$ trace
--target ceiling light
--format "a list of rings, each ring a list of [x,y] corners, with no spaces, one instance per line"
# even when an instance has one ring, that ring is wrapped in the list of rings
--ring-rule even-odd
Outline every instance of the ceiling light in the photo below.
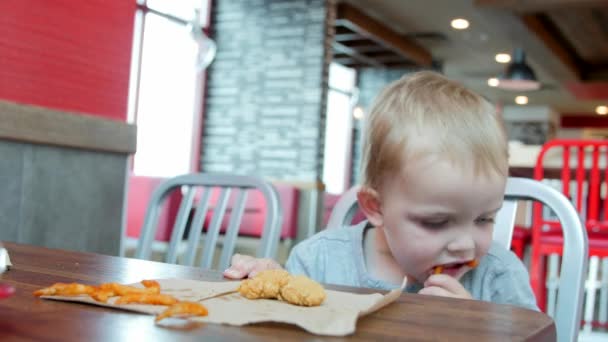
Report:
[[[600,106],[596,107],[596,113],[599,115],[604,115],[608,114],[608,107],[606,106]]]
[[[505,90],[522,91],[538,90],[542,84],[537,80],[533,70],[525,63],[525,54],[522,48],[517,48],[513,54],[513,62],[508,65],[503,75],[499,79],[498,87]]]
[[[491,87],[497,87],[499,85],[499,81],[498,78],[493,77],[488,79],[487,84]]]
[[[460,18],[456,18],[451,21],[451,24],[452,28],[460,30],[467,29],[469,26],[469,21],[465,19]]]
[[[364,116],[364,111],[362,107],[360,106],[356,106],[353,110],[353,117],[357,120],[361,120]]]
[[[526,96],[517,96],[515,99],[515,103],[520,105],[524,105],[528,103],[528,97]]]
[[[501,63],[509,63],[511,60],[511,56],[508,54],[504,53],[500,53],[495,56],[495,58],[496,62]]]

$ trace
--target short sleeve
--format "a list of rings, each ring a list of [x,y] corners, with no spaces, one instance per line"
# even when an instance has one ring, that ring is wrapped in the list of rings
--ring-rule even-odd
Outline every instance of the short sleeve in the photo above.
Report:
[[[285,266],[288,272],[297,275],[305,275],[317,281],[325,281],[323,276],[324,272],[324,263],[322,259],[323,255],[323,245],[316,240],[308,240],[300,243],[293,248],[289,256]]]
[[[492,302],[503,304],[509,304],[518,306],[537,311],[539,311],[534,294],[531,288],[528,273],[523,264],[518,259],[508,264],[508,266],[496,274],[492,280],[493,293],[492,294]]]

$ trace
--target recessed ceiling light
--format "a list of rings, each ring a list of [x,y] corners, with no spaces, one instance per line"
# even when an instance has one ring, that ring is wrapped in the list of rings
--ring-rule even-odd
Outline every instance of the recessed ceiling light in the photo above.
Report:
[[[363,119],[364,115],[364,111],[362,107],[358,106],[356,106],[353,110],[353,116],[356,120],[360,120]]]
[[[452,28],[459,30],[463,30],[468,28],[469,26],[469,21],[465,19],[461,18],[456,18],[451,21],[451,24]]]
[[[524,105],[528,103],[528,97],[526,96],[517,96],[515,99],[515,103],[520,105]]]
[[[491,87],[497,87],[499,83],[499,82],[498,78],[492,77],[494,78],[489,78],[487,82],[487,84]]]
[[[600,106],[596,107],[596,113],[599,115],[604,115],[608,114],[608,107],[606,106]]]
[[[511,61],[511,57],[509,54],[505,53],[498,53],[500,54],[496,54],[495,59],[497,62],[502,63],[508,63]]]

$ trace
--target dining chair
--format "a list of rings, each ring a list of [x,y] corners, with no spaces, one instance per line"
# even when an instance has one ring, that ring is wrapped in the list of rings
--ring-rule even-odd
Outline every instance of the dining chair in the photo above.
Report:
[[[164,261],[168,263],[179,263],[190,266],[195,265],[205,268],[211,268],[214,263],[214,257],[220,234],[223,233],[222,249],[217,269],[224,269],[228,267],[234,251],[246,204],[248,193],[252,191],[260,192],[265,203],[264,227],[261,236],[261,240],[258,246],[256,256],[262,258],[274,258],[281,234],[282,210],[277,191],[269,182],[257,177],[227,174],[197,173],[178,176],[162,182],[153,192],[147,208],[143,225],[135,254],[135,258],[146,259],[150,258],[160,212],[163,202],[173,191],[180,190],[183,194],[176,216]],[[205,231],[200,259],[195,263],[203,231]],[[183,255],[178,259],[178,253]]]
[[[540,182],[531,179],[510,177],[507,182],[504,203],[496,218],[496,222],[493,233],[493,240],[510,249],[518,201],[523,200],[538,201],[551,208],[559,220],[563,229],[563,256],[561,263],[557,297],[553,316],[557,329],[557,338],[559,342],[576,341],[580,328],[587,261],[588,245],[586,232],[576,211],[568,199],[560,192]],[[345,192],[336,204],[329,218],[327,228],[331,229],[350,224],[357,210],[357,194],[359,187],[355,186]]]
[[[545,182],[559,191],[569,198],[582,221],[588,235],[589,265],[585,287],[584,320],[583,333],[590,333],[593,327],[608,328],[608,195],[605,190],[608,182],[608,140],[589,140],[555,139],[543,145],[537,159],[534,171],[534,179]],[[532,209],[532,237],[530,267],[531,282],[539,303],[539,307],[549,313],[552,309],[556,291],[558,290],[555,278],[558,271],[558,261],[562,253],[562,234],[561,222],[555,219],[550,210],[539,203],[535,203]],[[595,299],[599,291],[599,302]]]

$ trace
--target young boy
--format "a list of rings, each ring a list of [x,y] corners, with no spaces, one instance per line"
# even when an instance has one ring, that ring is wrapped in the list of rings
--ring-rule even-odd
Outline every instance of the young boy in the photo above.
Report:
[[[412,74],[390,84],[378,97],[369,114],[366,130],[363,165],[364,180],[358,195],[358,205],[368,219],[356,226],[332,227],[298,244],[292,251],[286,263],[287,270],[292,273],[303,274],[324,283],[383,289],[396,288],[407,275],[408,281],[407,292],[422,294],[474,299],[511,304],[538,310],[525,267],[516,256],[492,241],[494,219],[502,204],[508,171],[507,139],[501,121],[492,105],[478,95],[434,72],[424,71]],[[231,267],[223,273],[230,278],[242,278],[264,269],[280,267],[275,261],[235,255]]]

